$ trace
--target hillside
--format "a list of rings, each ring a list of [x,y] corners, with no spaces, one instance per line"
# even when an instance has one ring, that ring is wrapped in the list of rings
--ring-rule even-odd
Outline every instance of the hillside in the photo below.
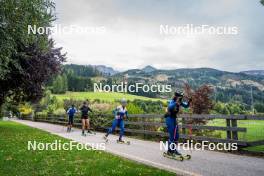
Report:
[[[264,70],[247,70],[249,71],[245,71],[241,72],[249,75],[263,76],[264,76]]]
[[[111,67],[109,67],[102,65],[92,65],[92,67],[93,67],[99,71],[102,75],[107,76],[111,76],[119,72],[115,70]]]
[[[134,69],[130,70],[114,75],[115,79],[121,79],[125,74],[130,82],[143,82],[147,84],[151,84],[155,83],[160,84],[168,84],[173,85],[174,89],[178,88],[182,88],[185,83],[187,83],[193,87],[194,89],[201,86],[205,84],[209,85],[215,90],[214,99],[225,102],[234,101],[242,102],[248,105],[251,105],[251,88],[252,91],[254,102],[264,102],[264,77],[258,75],[258,76],[241,72],[237,73],[223,71],[210,68],[200,68],[188,69],[182,68],[184,69],[164,70],[154,69],[150,71],[146,71],[143,69]]]
[[[259,103],[263,104],[264,100],[264,76],[262,75],[263,71],[260,70],[240,72],[238,73],[223,71],[211,68],[186,68],[170,70],[157,69],[151,66],[147,66],[142,69],[133,69],[122,72],[115,72],[113,68],[104,66],[89,66],[69,65],[64,66],[69,70],[73,70],[74,75],[81,78],[75,81],[68,78],[69,91],[92,91],[93,83],[91,82],[101,82],[109,84],[121,82],[126,77],[129,83],[132,84],[136,82],[140,82],[146,84],[167,84],[172,85],[173,90],[183,88],[184,83],[187,83],[194,89],[206,84],[211,86],[214,90],[213,99],[217,101],[226,102],[238,102],[243,104],[250,108],[251,104]],[[170,97],[172,94],[160,93],[151,93],[139,92],[133,94],[147,97],[166,98]],[[92,78],[84,82],[85,78]],[[80,85],[82,85],[83,89],[79,89]]]
[[[128,100],[133,100],[137,99],[144,100],[160,100],[146,97],[133,95],[129,94],[119,93],[114,92],[109,93],[105,92],[68,92],[64,94],[53,94],[58,100],[69,99],[86,100],[86,99],[93,100],[98,99],[103,101],[112,102],[116,100],[122,100],[120,99],[125,98]]]

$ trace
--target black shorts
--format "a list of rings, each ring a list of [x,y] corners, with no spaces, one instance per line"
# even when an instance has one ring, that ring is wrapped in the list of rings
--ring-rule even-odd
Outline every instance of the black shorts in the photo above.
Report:
[[[88,115],[83,115],[82,114],[81,119],[88,119]]]
[[[68,125],[73,125],[73,116],[69,116],[68,123]]]

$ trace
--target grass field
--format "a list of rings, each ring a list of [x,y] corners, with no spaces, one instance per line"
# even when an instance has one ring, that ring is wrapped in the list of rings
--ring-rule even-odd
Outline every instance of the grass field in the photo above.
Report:
[[[103,152],[89,150],[74,150],[68,151],[58,150],[54,151],[48,150],[39,151],[27,150],[27,142],[30,140],[35,140],[39,142],[50,143],[60,139],[62,142],[69,142],[69,140],[63,138],[46,132],[13,122],[0,121],[0,176],[18,175],[22,176],[35,175],[63,175],[67,176],[72,175],[101,175],[99,176],[108,175],[158,175],[156,176],[162,175],[166,176],[175,174],[131,161],[126,159]]]
[[[91,100],[98,99],[108,102],[112,102],[116,100],[121,100],[119,99],[125,98],[128,100],[140,99],[141,100],[161,100],[159,99],[151,98],[140,96],[133,95],[129,94],[120,93],[112,92],[75,92],[68,92],[64,94],[54,94],[59,100],[68,99],[72,99],[83,100],[87,99]]]
[[[247,128],[247,132],[246,133],[240,132],[238,134],[239,140],[254,141],[260,140],[264,140],[264,121],[260,120],[239,120],[238,123],[238,127],[242,127]],[[209,122],[208,125],[217,126],[226,126],[226,123],[224,119],[216,119],[214,120]],[[263,145],[261,146],[251,147],[245,148],[246,150],[257,151],[264,151],[264,147]],[[222,138],[226,138],[226,133],[225,131],[221,131],[221,136]]]

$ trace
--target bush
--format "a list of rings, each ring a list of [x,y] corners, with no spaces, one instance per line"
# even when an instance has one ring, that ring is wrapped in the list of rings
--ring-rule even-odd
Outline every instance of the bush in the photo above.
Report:
[[[90,104],[90,108],[94,111],[92,112],[96,113],[111,114],[113,110],[114,109],[116,104],[102,103],[95,103],[91,105]]]
[[[21,116],[27,116],[31,115],[33,111],[30,105],[28,104],[23,104],[25,105],[20,105],[19,108],[18,107]]]
[[[139,106],[132,104],[134,103],[129,103],[127,106],[128,113],[131,114],[143,114],[144,113],[143,108],[142,110]]]
[[[163,110],[164,104],[162,101],[155,101],[147,100],[147,101],[135,99],[130,103],[132,103],[137,106],[144,111],[141,113],[149,113],[154,114],[152,113],[160,114],[164,113],[164,108]]]
[[[57,109],[53,112],[54,115],[61,116],[65,115],[66,113],[65,109],[61,108]]]
[[[64,99],[63,102],[63,108],[66,110],[73,105],[78,109],[82,104],[84,102],[82,100],[68,99]]]

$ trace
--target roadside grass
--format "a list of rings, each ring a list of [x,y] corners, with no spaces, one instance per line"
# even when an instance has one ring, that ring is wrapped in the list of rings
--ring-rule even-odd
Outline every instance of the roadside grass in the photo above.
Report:
[[[247,128],[247,132],[246,133],[240,132],[238,134],[239,140],[254,141],[260,140],[264,140],[264,121],[260,120],[238,120],[238,127],[243,127]],[[226,121],[223,119],[215,119],[211,121],[209,121],[208,125],[215,126],[226,126]],[[262,146],[257,146],[244,148],[244,150],[257,151],[264,151],[264,145],[260,145]],[[221,138],[226,138],[226,133],[225,131],[221,131],[220,134],[221,134]]]
[[[162,99],[154,98],[149,98],[147,97],[134,95],[121,93],[113,92],[67,92],[64,94],[53,94],[58,100],[69,99],[84,100],[86,99],[93,100],[97,99],[108,102],[113,102],[116,100],[120,100],[123,98],[125,98],[132,101],[136,99],[145,100],[150,100],[155,101],[160,100]]]
[[[15,122],[0,121],[0,176],[18,175],[22,176],[35,175],[61,175],[65,176],[74,175],[97,175],[101,176],[106,175],[160,175],[175,175],[175,174],[132,161],[101,151],[85,150],[78,150],[76,149],[67,151],[63,150],[51,150],[35,151],[27,149],[27,143],[34,140],[38,142],[49,143],[53,142],[56,140],[61,140],[61,143],[69,142],[69,140],[49,133],[41,130],[32,128]]]

